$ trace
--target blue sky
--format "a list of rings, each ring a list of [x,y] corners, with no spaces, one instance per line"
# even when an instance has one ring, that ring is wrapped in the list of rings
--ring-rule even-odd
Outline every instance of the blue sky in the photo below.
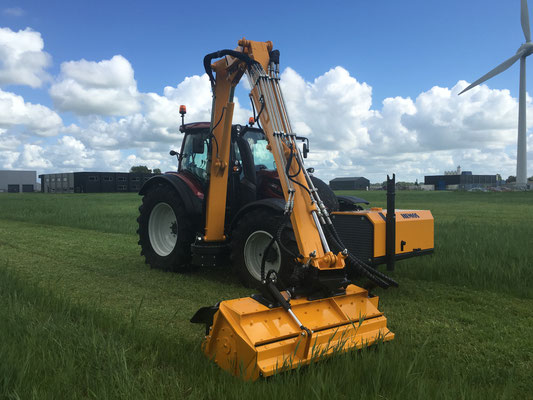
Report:
[[[0,26],[18,32],[27,28],[39,33],[44,43],[43,51],[49,54],[50,62],[44,69],[50,78],[37,87],[19,84],[4,83],[1,88],[5,92],[24,97],[25,103],[42,104],[61,117],[63,127],[54,135],[31,135],[24,122],[10,123],[4,136],[26,132],[23,142],[8,151],[19,154],[19,161],[4,161],[3,167],[32,168],[32,160],[24,164],[22,157],[24,144],[30,143],[43,149],[42,156],[64,136],[73,137],[98,158],[97,152],[104,149],[87,140],[86,128],[97,119],[109,124],[132,115],[124,112],[112,115],[85,112],[66,106],[58,107],[49,90],[66,76],[61,74],[61,63],[84,60],[97,63],[120,55],[130,63],[138,94],[155,93],[162,97],[165,86],[176,87],[188,77],[203,74],[202,59],[206,53],[223,48],[233,48],[242,36],[255,40],[272,40],[281,53],[282,70],[289,68],[310,85],[336,67],[340,67],[354,80],[371,88],[364,100],[372,102],[364,116],[353,121],[352,125],[362,124],[361,130],[354,129],[352,137],[368,147],[356,146],[350,154],[344,154],[341,147],[329,146],[338,161],[348,157],[361,159],[370,148],[374,131],[380,131],[385,141],[375,141],[375,147],[386,142],[387,130],[370,119],[386,120],[383,101],[388,98],[416,99],[434,87],[452,89],[460,80],[473,81],[515,53],[524,40],[520,25],[520,2],[516,0],[468,1],[355,1],[347,2],[289,1],[268,3],[137,1],[6,1],[0,7]],[[514,135],[509,111],[501,117],[507,122],[490,127],[484,126],[491,139],[478,145],[492,154],[499,145],[503,155],[501,168],[482,168],[487,159],[482,157],[463,167],[482,173],[514,174],[512,165],[513,143],[502,135]],[[422,178],[424,170],[433,167],[429,161],[423,162],[422,153],[447,152],[435,169],[451,168],[453,164],[469,162],[460,144],[431,146],[423,140],[425,145],[416,150],[418,166],[411,165],[404,174],[406,179]],[[486,103],[494,107],[495,97],[510,107],[518,92],[518,64],[488,82]],[[386,155],[379,151],[369,156],[375,162],[351,163],[354,167],[379,181],[380,170],[396,169],[394,164],[380,162]],[[140,157],[138,149],[149,148],[151,152],[165,154],[161,147],[145,141],[146,145],[110,147],[106,150],[119,151],[122,156],[137,155],[136,161],[154,161],[157,157]],[[412,114],[421,114],[418,109],[401,118],[401,128],[411,132],[422,125],[426,130],[437,124],[435,134],[446,134],[439,122],[413,121]],[[54,160],[41,164],[34,160],[33,167],[42,170],[77,168],[91,168],[89,163],[83,165],[62,165]],[[317,138],[321,148],[331,141],[320,142],[318,126],[304,122],[317,117],[308,114],[301,124],[308,135]],[[339,162],[328,164],[324,152],[316,161],[331,178]],[[341,72],[323,79],[334,85],[335,79],[348,79]],[[242,108],[250,108],[242,88],[239,92]],[[493,89],[509,89],[508,98],[504,99]],[[306,94],[322,96],[317,85]],[[361,175],[346,168],[342,175]],[[126,163],[117,163],[108,168],[123,168]],[[65,131],[64,127],[72,124],[79,128]],[[297,79],[285,84],[289,91]],[[328,110],[322,108],[314,112],[324,115]],[[183,92],[180,101],[191,101]],[[336,120],[331,119],[331,126],[337,129]],[[398,170],[405,167],[399,159]],[[472,118],[479,118],[482,108]],[[350,83],[342,80],[348,90]]]
[[[319,1],[272,1],[267,8],[263,3],[210,2],[136,1],[13,1],[4,2],[5,8],[20,8],[25,11],[23,16],[0,15],[0,25],[16,30],[29,27],[41,33],[45,41],[45,50],[54,56],[52,71],[58,71],[60,62],[80,59],[101,60],[120,53],[132,63],[140,90],[160,92],[163,87],[184,77],[202,72],[202,56],[213,50],[234,47],[237,39],[243,36],[255,40],[272,40],[282,52],[282,64],[294,68],[308,81],[337,65],[345,67],[360,80],[373,85],[375,102],[393,96],[414,96],[435,85],[451,86],[461,79],[472,81],[513,54],[524,40],[519,21],[519,1],[500,0],[484,1],[368,1],[327,2]],[[490,87],[507,88],[516,96],[518,82],[518,67],[492,81]]]

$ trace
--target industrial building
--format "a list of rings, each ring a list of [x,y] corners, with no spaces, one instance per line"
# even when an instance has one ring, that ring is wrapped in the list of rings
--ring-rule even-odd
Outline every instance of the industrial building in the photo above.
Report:
[[[470,171],[461,171],[459,166],[456,174],[452,174],[448,172],[444,175],[425,176],[424,181],[425,185],[434,185],[435,190],[468,190],[478,188],[493,187],[498,186],[502,183],[498,179],[497,175],[475,175]]]
[[[340,178],[336,178],[330,181],[329,185],[332,190],[367,190],[370,185],[370,181],[363,177],[342,177]]]
[[[36,171],[4,170],[0,170],[0,192],[8,192],[12,193],[27,192],[33,192],[39,189],[36,177],[37,177]]]
[[[115,192],[138,192],[143,183],[156,174],[145,173],[107,172],[71,172],[69,173],[45,174],[39,175],[41,182],[41,191],[45,193],[92,193]]]

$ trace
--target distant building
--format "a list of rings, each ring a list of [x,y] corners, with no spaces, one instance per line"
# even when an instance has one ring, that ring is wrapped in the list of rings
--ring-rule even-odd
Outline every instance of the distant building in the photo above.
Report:
[[[458,166],[456,170],[449,171],[445,171],[444,174],[445,175],[461,175],[462,171],[460,166]]]
[[[105,172],[71,172],[69,173],[47,174],[38,175],[41,180],[41,191],[45,193],[92,193],[115,192],[138,192],[143,183],[156,174],[143,173]]]
[[[36,171],[28,171],[6,170],[0,170],[0,192],[9,192],[13,193],[26,192],[33,192],[39,189],[38,184],[36,179],[37,175]]]
[[[431,191],[435,190],[435,189],[434,185],[416,184],[414,185],[408,185],[407,190],[416,190]]]
[[[457,189],[466,190],[474,188],[478,188],[498,186],[501,182],[498,180],[497,175],[473,175],[471,171],[462,171],[460,175],[456,174],[452,175],[444,174],[446,175],[425,176],[424,185],[434,185],[435,190],[459,190]]]
[[[329,185],[332,190],[366,190],[370,185],[370,181],[363,177],[342,177],[340,178],[336,178],[330,181]]]

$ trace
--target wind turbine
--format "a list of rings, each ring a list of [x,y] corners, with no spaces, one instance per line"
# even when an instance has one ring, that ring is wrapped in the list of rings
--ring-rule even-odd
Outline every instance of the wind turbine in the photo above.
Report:
[[[526,57],[533,53],[533,43],[531,43],[531,38],[527,0],[521,0],[521,25],[526,41],[517,51],[515,55],[511,57],[483,76],[464,89],[459,95],[482,83],[496,75],[506,70],[520,59],[520,71],[519,102],[518,131],[516,187],[525,188],[527,184],[527,153],[526,128]]]

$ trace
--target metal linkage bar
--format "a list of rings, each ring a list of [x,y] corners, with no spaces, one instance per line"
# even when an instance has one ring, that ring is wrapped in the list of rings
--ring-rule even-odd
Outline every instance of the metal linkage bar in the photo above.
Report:
[[[282,163],[282,166],[285,170],[286,164],[283,149],[279,141],[279,137],[281,137],[282,131],[282,125],[276,108],[273,100],[271,97],[272,93],[268,89],[268,78],[262,69],[259,65],[253,65],[250,72],[248,72],[248,76],[250,83],[255,82],[259,95],[262,96],[265,102],[265,107],[268,111],[271,117],[271,121],[274,131],[274,142],[273,150],[277,152]],[[286,203],[285,210],[288,214],[292,211],[294,200],[294,195],[295,191],[292,184],[286,175],[284,175],[285,182],[289,193]]]
[[[331,225],[332,223],[329,214],[325,205],[321,199],[316,188],[311,180],[307,170],[303,169],[304,176],[306,177],[307,182],[321,215],[325,219],[324,223],[325,222]],[[303,158],[300,150],[298,147],[298,153],[299,161],[303,164]]]
[[[285,100],[283,94],[283,93],[279,84],[279,66],[277,66],[278,70],[278,72],[276,78],[274,79],[274,83],[275,89],[281,104],[283,114],[284,114],[286,122],[286,125],[290,133],[293,133],[292,127],[287,109],[286,110]]]
[[[330,248],[322,228],[322,224],[331,223],[327,210],[319,195],[317,190],[304,167],[303,158],[295,140],[295,135],[292,130],[292,126],[279,82],[279,65],[269,65],[268,75],[260,65],[255,64],[249,69],[248,76],[249,81],[252,88],[256,87],[260,95],[262,95],[265,102],[265,107],[268,111],[274,132],[274,147],[282,161],[282,166],[285,171],[287,168],[287,161],[284,154],[282,142],[287,146],[292,148],[295,155],[295,159],[299,166],[304,176],[310,191],[310,199],[317,209],[311,212],[314,223],[316,227],[325,252],[329,252]],[[289,192],[286,204],[285,211],[290,212],[293,206],[295,190],[292,183],[286,174],[284,174],[285,180]]]
[[[322,244],[326,253],[331,251],[330,250],[329,245],[325,236],[321,225],[318,219],[316,211],[312,211],[312,215],[320,237]]]

